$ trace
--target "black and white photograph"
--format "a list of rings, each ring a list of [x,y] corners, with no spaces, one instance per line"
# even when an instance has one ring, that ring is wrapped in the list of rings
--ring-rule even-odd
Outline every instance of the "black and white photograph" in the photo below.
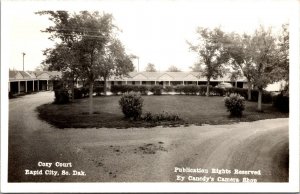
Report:
[[[299,9],[299,0],[248,0],[244,1],[228,0],[199,1],[193,0],[122,0],[87,1],[1,1],[1,184],[3,192],[168,192],[299,192]]]

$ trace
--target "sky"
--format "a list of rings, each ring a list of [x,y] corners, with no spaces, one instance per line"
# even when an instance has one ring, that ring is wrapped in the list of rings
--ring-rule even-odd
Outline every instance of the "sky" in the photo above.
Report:
[[[40,32],[44,29],[52,24],[46,16],[37,15],[33,12],[44,10],[66,10],[72,12],[77,12],[81,10],[96,11],[108,13],[112,14],[114,18],[114,23],[120,28],[119,37],[126,49],[127,54],[133,54],[139,57],[139,64],[137,59],[133,61],[136,68],[143,72],[148,63],[153,63],[158,71],[166,71],[169,66],[173,65],[184,71],[189,71],[191,66],[197,61],[197,55],[190,50],[187,41],[196,42],[196,28],[201,27],[212,28],[220,26],[225,31],[229,32],[233,31],[239,33],[252,33],[260,24],[273,27],[275,31],[279,31],[282,24],[289,22],[292,1],[286,0],[214,0],[207,1],[201,0],[138,0],[127,0],[123,1],[111,0],[103,0],[99,1],[2,1],[2,8],[1,19],[6,33],[4,37],[8,40],[4,48],[7,52],[10,69],[22,70],[23,51],[25,54],[25,70],[34,70],[45,58],[42,51],[53,46],[55,42],[48,40],[49,34]]]

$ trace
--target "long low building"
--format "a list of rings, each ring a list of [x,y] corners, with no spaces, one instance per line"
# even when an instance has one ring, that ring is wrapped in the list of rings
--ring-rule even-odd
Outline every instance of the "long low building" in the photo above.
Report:
[[[207,80],[205,76],[201,76],[200,72],[131,72],[128,77],[121,77],[123,78],[114,77],[110,78],[106,85],[109,87],[112,85],[159,85],[166,86],[187,85],[192,85],[190,84],[199,85],[207,85]],[[246,78],[240,78],[234,81],[230,80],[229,76],[223,76],[225,77],[220,77],[216,79],[211,79],[210,85],[215,86],[219,83],[223,82],[227,82],[233,84],[233,86],[241,88],[247,88],[247,82]]]
[[[130,72],[128,76],[118,77],[111,77],[107,82],[107,87],[109,88],[113,85],[162,85],[163,87],[167,86],[186,85],[206,85],[206,77],[202,76],[199,72]],[[12,95],[18,94],[34,92],[44,90],[52,90],[55,83],[55,78],[61,78],[62,75],[61,72],[55,71],[9,71],[9,91]],[[225,76],[210,80],[210,85],[215,86],[219,83],[224,82],[230,83],[236,87],[241,88],[247,88],[247,83],[246,78],[239,78],[238,80],[232,81],[230,80],[229,76]],[[77,88],[83,85],[82,81],[77,82]],[[98,84],[104,84],[103,80],[97,80]]]
[[[8,89],[10,94],[12,95],[28,93],[35,92],[43,90],[53,90],[54,80],[54,78],[60,78],[61,76],[61,72],[55,71],[9,71],[9,85]]]

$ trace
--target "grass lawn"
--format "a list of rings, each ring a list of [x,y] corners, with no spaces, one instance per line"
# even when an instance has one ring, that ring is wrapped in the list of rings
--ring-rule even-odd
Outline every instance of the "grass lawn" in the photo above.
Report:
[[[37,108],[40,118],[59,128],[88,128],[92,127],[101,128],[101,127],[114,128],[143,127],[151,127],[159,125],[173,126],[177,126],[181,124],[187,125],[190,124],[200,125],[205,124],[226,124],[244,121],[251,121],[274,118],[289,117],[288,113],[282,113],[278,111],[270,104],[263,104],[263,112],[256,112],[257,103],[253,102],[246,102],[246,107],[241,118],[231,118],[224,105],[223,97],[213,97],[195,96],[177,95],[169,96],[143,96],[144,102],[143,112],[159,113],[165,111],[178,114],[182,120],[176,123],[172,122],[160,123],[155,123],[140,121],[131,121],[124,119],[124,118],[118,103],[120,96],[116,96],[94,97],[94,115],[88,115],[88,98],[76,100],[76,102],[64,105],[48,104],[43,105]]]

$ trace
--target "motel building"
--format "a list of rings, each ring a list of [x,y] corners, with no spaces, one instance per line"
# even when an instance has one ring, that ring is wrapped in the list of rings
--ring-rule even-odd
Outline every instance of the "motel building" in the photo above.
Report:
[[[155,85],[160,85],[164,87],[166,86],[189,85],[206,85],[207,83],[206,77],[201,76],[199,72],[131,72],[128,77],[118,78],[111,78],[107,83],[108,89],[112,85],[144,85],[148,86]],[[247,82],[246,78],[241,78],[235,81],[230,80],[229,76],[224,76],[223,78],[211,79],[210,85],[214,87],[220,83],[224,82],[231,83],[234,87],[243,88],[247,88]]]
[[[130,72],[128,76],[120,78],[121,77],[111,77],[107,82],[107,87],[109,88],[113,85],[144,85],[148,86],[155,85],[160,85],[164,87],[168,86],[187,85],[207,85],[206,77],[200,75],[199,72]],[[57,71],[9,71],[9,85],[8,89],[11,95],[17,95],[41,91],[53,90],[53,85],[56,83],[55,78],[60,78],[62,74]],[[228,76],[224,76],[216,79],[211,79],[210,85],[214,87],[220,83],[224,82],[231,83],[234,87],[241,88],[247,88],[247,83],[246,78],[240,78],[235,81],[231,81]],[[80,80],[76,84],[77,87],[81,87],[83,84]],[[103,85],[105,83],[100,80],[96,80],[97,84]]]
[[[17,95],[35,92],[42,91],[53,90],[54,78],[57,77],[61,77],[61,73],[56,71],[9,71],[9,81],[8,90],[11,95]]]

